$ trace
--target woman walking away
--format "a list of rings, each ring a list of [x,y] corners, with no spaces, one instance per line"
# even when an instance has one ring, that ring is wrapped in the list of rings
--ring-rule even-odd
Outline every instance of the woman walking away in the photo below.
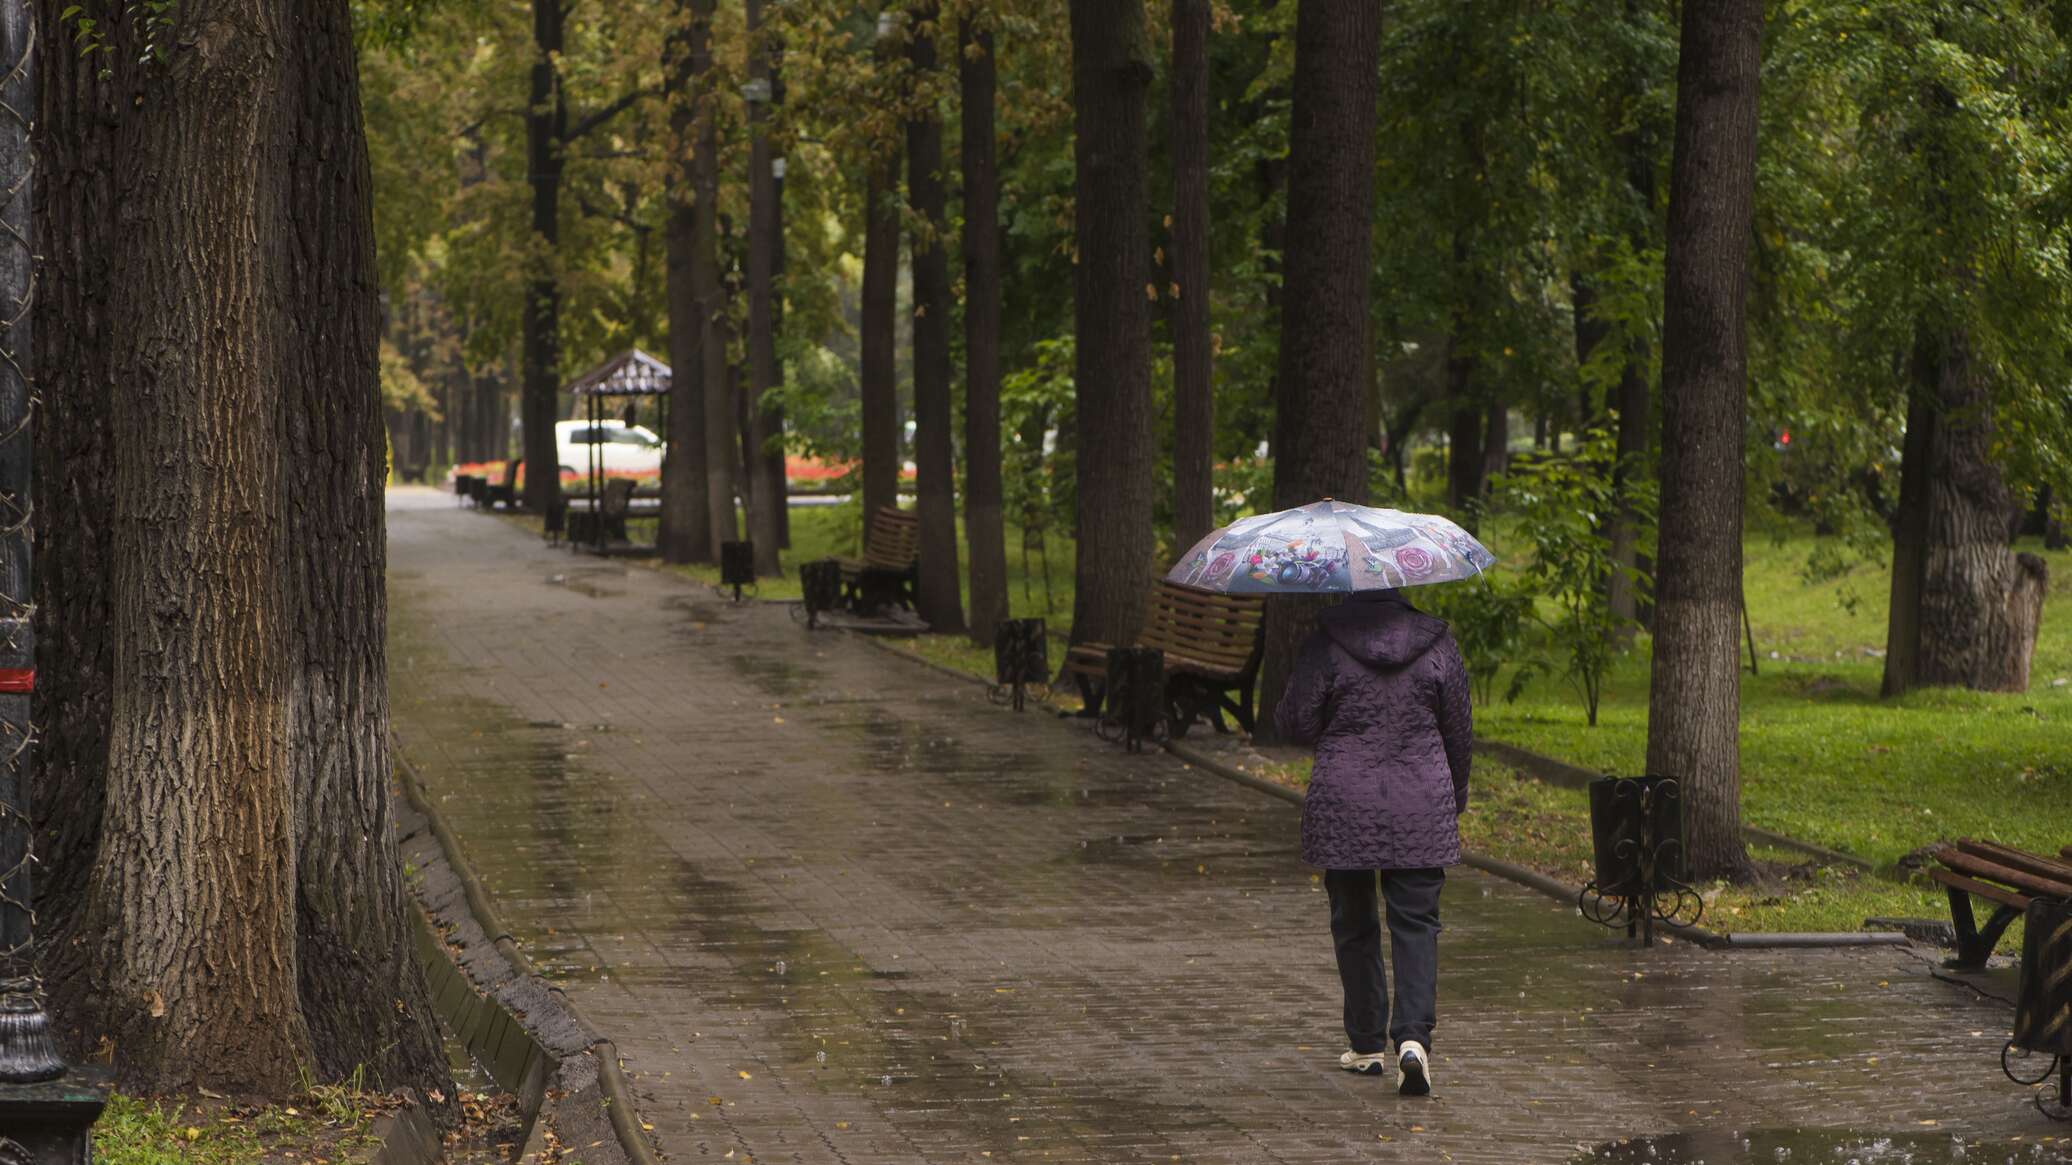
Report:
[[[1318,631],[1304,644],[1275,717],[1280,732],[1288,741],[1315,746],[1315,763],[1301,818],[1301,860],[1324,870],[1350,1050],[1341,1055],[1340,1067],[1360,1074],[1382,1074],[1388,1040],[1395,1042],[1400,1094],[1426,1096],[1431,1088],[1430,1038],[1435,1023],[1439,898],[1446,867],[1460,860],[1458,816],[1466,808],[1472,734],[1467,678],[1460,654],[1444,622],[1416,610],[1397,590],[1355,592],[1349,602],[1322,612]],[[1392,1018],[1381,956],[1377,882],[1386,908],[1396,995]]]

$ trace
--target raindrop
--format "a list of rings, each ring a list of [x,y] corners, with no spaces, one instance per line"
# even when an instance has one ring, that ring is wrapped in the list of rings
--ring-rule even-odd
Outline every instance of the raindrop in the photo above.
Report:
[[[775,972],[779,975],[785,975],[787,968],[787,963],[783,960],[778,960],[775,965]]]
[[[892,1083],[892,1076],[888,1074],[881,1077],[881,1083],[886,1086],[890,1086]]]
[[[816,1063],[823,1065],[827,1062],[827,1053],[824,1050],[816,1052]]]

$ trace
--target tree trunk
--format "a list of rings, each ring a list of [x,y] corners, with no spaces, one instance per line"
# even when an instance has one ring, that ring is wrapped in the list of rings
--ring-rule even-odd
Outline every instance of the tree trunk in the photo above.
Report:
[[[695,104],[695,142],[692,159],[693,195],[690,270],[696,317],[707,481],[708,560],[718,560],[721,543],[738,539],[737,498],[738,435],[734,388],[729,371],[731,327],[719,251],[719,177],[716,90],[710,33],[716,0],[691,0],[689,55]]]
[[[1367,452],[1372,421],[1373,384],[1369,295],[1377,89],[1381,32],[1379,6],[1303,0],[1297,10],[1294,87],[1288,172],[1288,230],[1278,375],[1274,497],[1276,508],[1289,508],[1328,497],[1361,504],[1367,497]],[[1259,737],[1274,740],[1271,711],[1277,704],[1298,650],[1328,599],[1290,597],[1270,600],[1259,696]]]
[[[1652,571],[1654,565],[1641,550],[1642,517],[1634,503],[1630,478],[1645,474],[1653,442],[1648,375],[1648,354],[1643,341],[1636,340],[1628,354],[1617,392],[1614,486],[1619,505],[1613,516],[1610,554],[1616,565],[1644,575]],[[1643,585],[1623,571],[1615,571],[1608,583],[1608,603],[1611,613],[1621,621],[1622,635],[1630,639],[1634,624],[1644,625],[1652,618]]]
[[[1149,254],[1146,214],[1146,115],[1151,72],[1142,0],[1072,0],[1070,9],[1075,115],[1075,279],[1077,487],[1077,557],[1072,642],[1129,643],[1141,627],[1153,562],[1154,456],[1149,368],[1149,306],[1144,292]]]
[[[751,480],[748,534],[755,547],[755,569],[758,577],[773,578],[781,574],[779,554],[783,540],[781,519],[786,502],[781,460],[773,480],[767,449],[773,442],[781,445],[782,424],[765,402],[780,387],[776,348],[775,283],[777,259],[783,245],[779,229],[777,185],[773,174],[766,102],[749,102],[748,114],[750,127],[749,180],[750,213],[747,246],[748,308],[748,386],[746,395],[750,418],[751,445],[743,470]],[[764,0],[747,0],[746,11],[750,42],[749,79],[773,85]]]
[[[1174,377],[1174,551],[1183,555],[1214,528],[1214,407],[1210,332],[1208,50],[1210,0],[1173,0],[1171,103],[1173,178],[1172,272],[1178,291],[1171,317]]]
[[[293,606],[283,565],[284,451],[277,425],[281,342],[267,301],[268,263],[280,246],[267,179],[270,125],[285,101],[282,0],[203,0],[182,10],[183,38],[167,68],[153,69],[120,132],[123,237],[113,272],[115,335],[112,718],[103,831],[82,934],[97,942],[93,1030],[114,1038],[126,1084],[150,1094],[199,1086],[245,1095],[281,1094],[313,1056],[297,995],[295,808],[285,652]]]
[[[982,646],[992,644],[997,625],[1010,617],[1005,539],[1000,391],[1000,336],[1002,304],[998,177],[995,149],[996,62],[993,36],[969,12],[961,19],[962,48],[959,59],[964,228],[966,399],[965,459],[966,467],[965,522],[970,565],[971,639]]]
[[[1483,479],[1485,483],[1491,479],[1502,475],[1508,470],[1509,407],[1501,402],[1493,402],[1487,406],[1483,443]]]
[[[932,101],[925,100],[906,124],[909,203],[918,225],[910,239],[914,306],[912,330],[919,543],[919,570],[916,611],[936,632],[964,632],[957,539],[951,371],[948,333],[952,309],[948,271],[946,201],[942,172],[942,127]],[[938,60],[934,43],[940,16],[936,0],[921,0],[910,11],[908,52],[915,86],[922,94],[931,91]]]
[[[1937,335],[1924,328],[1912,362],[1914,373],[1902,470],[1900,519],[1895,531],[1894,569],[1883,695],[1898,695],[1916,686],[1955,685],[1990,691],[2026,691],[2047,575],[2041,558],[2016,554],[2008,544],[2007,515],[2013,503],[1992,455],[1993,429],[1991,391],[1962,331]]]
[[[665,239],[670,362],[672,369],[664,460],[661,477],[660,553],[666,563],[712,562],[711,518],[699,304],[695,255],[697,223],[696,199],[699,125],[695,107],[704,78],[696,69],[709,65],[709,53],[696,48],[709,34],[709,26],[693,11],[691,0],[675,0],[676,25],[665,50],[671,137],[674,153]]]
[[[521,323],[523,360],[522,399],[524,478],[523,502],[529,510],[543,514],[560,494],[559,459],[554,426],[560,415],[559,287],[556,266],[559,235],[558,204],[565,163],[563,146],[567,130],[566,98],[558,78],[556,61],[563,48],[565,0],[532,0],[535,57],[530,73],[530,100],[525,114],[533,248],[526,261],[526,292]]]
[[[35,240],[44,271],[33,301],[34,365],[38,404],[33,423],[36,682],[32,718],[40,731],[33,782],[38,930],[51,1013],[75,1058],[94,1044],[78,1030],[95,1002],[86,969],[94,953],[84,926],[87,889],[101,840],[111,703],[113,511],[111,421],[116,338],[128,330],[109,302],[116,262],[129,253],[125,226],[116,218],[116,127],[128,106],[118,82],[100,77],[101,62],[81,55],[69,37],[53,34],[71,0],[38,0],[38,172],[34,186]],[[112,24],[114,57],[124,61],[134,54],[125,22]]]
[[[860,306],[861,485],[865,530],[878,509],[897,506],[901,461],[902,420],[897,389],[895,317],[900,245],[899,213],[895,202],[897,187],[895,164],[882,152],[869,164],[866,194],[866,226]]]
[[[1689,827],[1687,847],[1695,879],[1745,878],[1753,873],[1740,830],[1738,724],[1742,559],[1743,435],[1746,405],[1746,296],[1754,182],[1758,88],[1763,7],[1761,0],[1721,0],[1684,6],[1666,258],[1660,536],[1647,761],[1647,772],[1677,777],[1683,784]]]
[[[375,1085],[433,1088],[447,1068],[407,928],[400,859],[391,820],[385,622],[384,476],[378,367],[379,307],[372,216],[372,185],[363,130],[348,0],[298,0],[290,6],[294,74],[267,158],[284,170],[275,181],[274,298],[284,330],[275,353],[285,443],[285,543],[289,607],[287,760],[297,784],[297,946],[302,1012],[310,1028],[319,1078],[341,1080],[363,1065]]]

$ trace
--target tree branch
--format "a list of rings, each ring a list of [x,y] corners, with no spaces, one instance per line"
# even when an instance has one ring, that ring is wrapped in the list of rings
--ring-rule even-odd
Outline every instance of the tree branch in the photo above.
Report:
[[[642,88],[628,93],[599,109],[577,119],[563,137],[564,144],[575,141],[601,126],[642,99],[660,95],[659,88]]]

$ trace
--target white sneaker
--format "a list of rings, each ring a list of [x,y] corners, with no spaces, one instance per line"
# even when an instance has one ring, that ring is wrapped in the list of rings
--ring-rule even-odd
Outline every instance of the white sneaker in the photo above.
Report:
[[[1339,1065],[1344,1070],[1361,1074],[1380,1075],[1385,1071],[1386,1052],[1363,1054],[1348,1050],[1341,1055]]]
[[[1429,1060],[1425,1048],[1417,1041],[1402,1041],[1399,1046],[1398,1064],[1399,1096],[1427,1096],[1431,1090]]]

